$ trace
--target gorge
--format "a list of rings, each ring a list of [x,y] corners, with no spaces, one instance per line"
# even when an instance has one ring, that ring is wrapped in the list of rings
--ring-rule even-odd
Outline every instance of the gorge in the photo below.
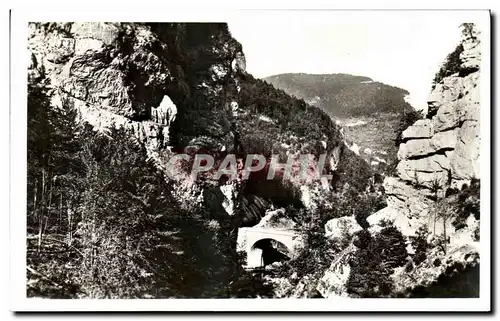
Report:
[[[50,281],[30,271],[26,290],[30,297],[118,298],[347,297],[404,297],[422,293],[443,278],[454,277],[479,266],[479,115],[480,31],[470,24],[463,24],[459,63],[437,80],[429,99],[429,112],[402,132],[402,143],[398,146],[396,176],[380,173],[352,149],[344,128],[323,110],[246,72],[243,48],[224,23],[122,23],[78,22],[70,23],[33,23],[29,24],[28,113],[28,204],[27,212],[28,266],[39,274],[50,275]],[[199,175],[196,179],[168,164],[178,154],[199,155],[209,152],[218,166],[226,156],[277,155],[285,162],[288,155],[326,155],[324,173],[332,176],[332,181],[269,180],[254,174],[244,181],[223,176]],[[261,260],[263,247],[281,252],[281,259]],[[244,269],[263,265],[273,272],[264,276]]]

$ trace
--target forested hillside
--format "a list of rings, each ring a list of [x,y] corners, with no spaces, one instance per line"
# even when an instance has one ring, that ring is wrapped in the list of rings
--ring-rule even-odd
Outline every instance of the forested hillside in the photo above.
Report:
[[[278,180],[215,181],[201,177],[195,182],[169,177],[168,158],[187,149],[221,155],[232,153],[243,156],[254,152],[263,155],[297,153],[328,154],[327,171],[335,176],[327,188],[340,193],[348,184],[351,191],[363,192],[370,183],[373,173],[367,164],[347,148],[340,128],[323,112],[246,73],[241,45],[232,38],[225,24],[32,23],[30,27],[29,48],[33,57],[28,72],[28,227],[28,296],[112,298],[141,297],[217,297],[273,295],[261,279],[242,270],[243,257],[236,250],[237,227],[255,225],[272,207],[290,208],[289,217],[298,210],[309,211],[303,201],[304,189],[299,185]],[[231,210],[226,207],[227,202],[234,204]]]
[[[28,45],[32,60],[28,69],[28,124],[27,233],[27,296],[47,298],[164,298],[389,297],[423,293],[437,277],[465,262],[476,262],[478,255],[473,249],[479,239],[478,216],[477,144],[475,111],[464,106],[479,108],[474,99],[478,67],[474,64],[440,80],[433,92],[438,96],[450,88],[445,83],[456,80],[469,90],[449,104],[436,97],[437,114],[426,119],[414,111],[400,115],[404,91],[356,77],[342,76],[342,81],[328,80],[315,84],[323,94],[330,90],[343,98],[340,110],[345,113],[351,101],[354,114],[372,113],[379,104],[387,115],[397,115],[392,146],[399,146],[398,178],[385,179],[361,156],[346,133],[322,107],[318,107],[246,72],[242,45],[235,40],[224,23],[122,23],[76,22],[72,23],[30,23]],[[228,154],[244,160],[250,154],[262,155],[267,163],[273,154],[284,164],[290,155],[314,154],[314,161],[325,154],[323,173],[333,178],[312,181],[262,177],[258,171],[245,180],[238,177],[191,176],[190,172],[169,162],[177,154],[212,155],[216,164]],[[239,251],[239,233],[244,228],[282,226],[302,244],[292,249],[269,237],[250,242],[248,250]],[[434,186],[428,172],[443,179],[445,169],[420,164],[423,157],[452,158],[451,183],[444,187]],[[416,219],[419,225],[419,209],[430,204],[440,211],[424,213],[433,220],[433,239],[428,239],[428,229],[408,233],[407,221]],[[259,270],[245,269],[251,252],[264,239]],[[456,240],[461,234],[468,248],[453,248],[461,257],[441,262],[450,255],[447,237]],[[448,135],[460,135],[429,141],[428,122]],[[450,124],[466,127],[463,132],[445,130]],[[458,115],[449,122],[449,108]],[[356,89],[368,95],[355,95]],[[476,38],[466,40],[476,45]]]
[[[399,131],[400,123],[408,113],[413,113],[414,109],[405,99],[409,93],[403,89],[375,81],[368,77],[345,74],[315,74],[292,73],[271,76],[263,79],[267,82],[293,96],[304,99],[307,103],[319,107],[338,123],[344,127],[346,137],[353,149],[377,170],[388,174],[396,161],[397,143],[397,132]]]
[[[321,75],[296,73],[268,76],[264,80],[283,90],[289,94],[302,99],[314,105],[319,107],[331,116],[342,118],[349,118],[387,113],[400,113],[404,110],[411,107],[404,100],[405,96],[409,94],[406,90],[374,81],[368,77],[345,74],[325,74]]]

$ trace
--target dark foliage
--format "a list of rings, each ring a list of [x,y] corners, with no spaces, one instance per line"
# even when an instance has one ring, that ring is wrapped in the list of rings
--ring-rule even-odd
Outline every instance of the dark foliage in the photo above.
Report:
[[[375,113],[395,112],[399,112],[409,106],[403,98],[409,93],[405,90],[378,82],[374,82],[369,77],[356,76],[345,74],[329,74],[319,75],[298,73],[296,74],[283,74],[267,77],[265,80],[269,82],[274,86],[296,97],[309,101],[316,101],[313,103],[319,107],[331,116],[344,117],[370,116]],[[316,96],[320,99],[317,102]]]
[[[277,122],[273,124],[261,124],[257,126],[247,127],[248,122],[241,122],[241,134],[246,140],[245,152],[250,153],[258,152],[268,156],[272,150],[280,150],[279,143],[275,146],[277,134],[286,133],[292,133],[307,142],[318,142],[317,146],[313,145],[301,152],[318,154],[321,149],[319,141],[324,135],[332,148],[339,145],[341,141],[340,130],[325,113],[315,107],[309,106],[302,100],[291,97],[283,91],[276,89],[268,83],[247,74],[241,76],[241,91],[239,95],[239,104],[251,115],[264,115]]]
[[[418,265],[424,261],[427,257],[427,250],[431,248],[431,245],[427,241],[429,233],[426,227],[420,227],[416,232],[415,236],[410,236],[409,238],[412,246],[415,252],[413,256],[413,260],[416,265]]]
[[[257,272],[244,271],[241,267],[245,265],[246,259],[246,253],[242,252],[243,253],[238,253],[237,263],[240,268],[237,275],[229,283],[227,297],[234,298],[255,298],[258,296],[262,298],[272,298],[274,295],[274,288],[270,285],[265,283],[261,275]]]
[[[391,295],[392,283],[390,276],[395,268],[405,265],[408,254],[406,250],[406,240],[399,230],[391,224],[382,229],[380,233],[375,236],[371,236],[368,231],[363,231],[357,234],[355,241],[355,245],[361,246],[356,253],[354,258],[349,262],[351,270],[347,284],[347,291],[352,295],[362,297],[382,297]]]
[[[448,55],[444,63],[436,74],[433,80],[433,89],[436,84],[440,83],[442,79],[458,72],[460,72],[460,64],[461,66],[460,55],[464,49],[462,45],[463,44],[459,44],[452,53]]]
[[[455,217],[452,223],[456,229],[460,229],[466,226],[466,221],[468,217],[472,214],[478,221],[480,218],[480,180],[476,179],[473,179],[470,186],[464,185],[461,190],[461,191],[457,193],[458,198],[457,205],[457,212]]]
[[[40,281],[28,289],[29,295],[65,297],[81,296],[97,298],[186,297],[223,297],[229,295],[228,288],[229,281],[240,274],[233,238],[227,231],[210,229],[200,213],[187,213],[180,208],[165,177],[146,156],[145,148],[132,140],[129,132],[112,129],[105,133],[94,132],[89,125],[79,125],[70,116],[48,105],[48,97],[36,88],[30,88],[28,120],[29,124],[28,141],[29,158],[28,163],[28,233],[35,242],[29,242],[28,263],[34,270],[48,276],[47,284],[60,284],[56,287],[48,287]]]

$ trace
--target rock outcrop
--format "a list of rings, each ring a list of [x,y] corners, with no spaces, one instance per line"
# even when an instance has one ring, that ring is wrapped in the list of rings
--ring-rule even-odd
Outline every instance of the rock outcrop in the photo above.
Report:
[[[398,154],[399,162],[397,169],[399,175],[395,178],[387,178],[384,184],[388,198],[388,202],[391,207],[408,216],[418,216],[429,204],[427,198],[436,189],[442,190],[448,188],[461,188],[463,184],[470,184],[471,180],[479,178],[480,170],[480,103],[479,99],[480,93],[479,69],[480,53],[480,32],[473,28],[473,32],[463,32],[462,45],[464,49],[460,56],[461,62],[460,71],[441,80],[429,94],[429,108],[435,111],[434,115],[429,114],[427,118],[419,120],[405,130],[402,135],[404,142],[400,145]]]
[[[329,298],[348,297],[346,285],[350,274],[351,269],[349,263],[349,261],[356,251],[356,248],[352,243],[338,254],[332,262],[329,268],[325,272],[323,276],[317,284],[317,289],[324,298]]]
[[[255,199],[266,206],[253,206],[257,212],[254,216],[259,218],[266,213],[270,204],[259,200],[273,198],[259,193],[248,196],[246,191],[232,189],[231,194],[225,190],[235,182],[192,180],[186,175],[169,175],[173,169],[165,168],[170,157],[187,149],[218,154],[231,153],[246,154],[259,152],[267,156],[272,153],[286,155],[302,153],[328,153],[327,171],[334,171],[342,160],[353,155],[343,152],[345,148],[340,128],[334,124],[328,116],[317,108],[306,105],[303,101],[293,98],[246,73],[242,47],[231,35],[226,24],[218,23],[197,24],[181,23],[129,23],[71,22],[67,23],[30,23],[28,45],[30,60],[28,71],[29,84],[48,88],[53,106],[59,108],[73,108],[79,111],[80,119],[93,125],[96,130],[104,131],[112,127],[125,127],[147,150],[148,156],[174,180],[174,192],[183,202],[183,206],[190,208],[214,192],[217,204],[210,203],[208,207],[217,209],[215,216],[224,216],[231,220]],[[316,186],[328,191],[328,187],[318,182]],[[291,191],[297,186],[287,187]],[[301,194],[295,198],[300,202]],[[234,195],[242,196],[236,200]]]
[[[433,259],[409,273],[400,271],[394,276],[399,292],[417,286],[424,286],[433,282],[451,266],[457,264],[474,265],[479,259],[479,252],[476,239],[472,234],[464,231],[470,231],[475,223],[469,219],[465,227],[458,229],[442,217],[443,222],[436,226],[436,216],[440,209],[436,206],[438,199],[452,207],[451,203],[447,202],[446,191],[452,189],[461,189],[465,183],[468,187],[473,180],[480,178],[480,60],[480,32],[469,24],[463,26],[461,45],[464,51],[460,54],[460,66],[457,72],[443,78],[432,90],[429,96],[429,112],[426,118],[417,121],[402,133],[403,142],[399,147],[397,172],[398,176],[386,178],[384,182],[388,207],[370,216],[367,220],[371,226],[371,231],[376,231],[380,222],[390,220],[407,236],[413,236],[420,227],[426,226],[433,236],[447,236],[447,250],[443,252],[436,249],[428,256]]]
[[[353,234],[363,229],[356,221],[355,216],[343,216],[345,217],[336,218],[328,221],[325,225],[325,236],[328,238],[333,240],[343,238],[351,238]]]
[[[51,88],[52,102],[58,107],[72,107],[78,110],[82,119],[90,123],[99,131],[113,126],[129,128],[137,138],[146,145],[148,152],[154,155],[168,144],[168,127],[175,118],[176,106],[167,95],[168,89],[174,87],[174,79],[171,72],[173,65],[165,61],[162,51],[168,51],[167,46],[161,42],[147,26],[138,24],[89,22],[71,23],[31,23],[28,44],[31,55],[31,63],[28,72],[30,82]]]

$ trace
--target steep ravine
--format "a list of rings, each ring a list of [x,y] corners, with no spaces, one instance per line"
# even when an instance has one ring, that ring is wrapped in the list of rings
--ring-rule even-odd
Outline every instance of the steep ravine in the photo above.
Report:
[[[307,209],[314,212],[330,197],[362,194],[373,180],[373,173],[368,164],[348,148],[343,132],[323,111],[289,95],[246,73],[243,47],[231,35],[226,24],[184,23],[83,23],[30,23],[28,47],[32,57],[27,76],[30,84],[48,89],[54,108],[74,108],[79,111],[80,119],[93,125],[95,130],[104,131],[111,127],[125,127],[134,138],[145,146],[149,157],[167,174],[175,196],[183,207],[201,209],[206,220],[212,222],[234,240],[235,228],[256,225],[270,209],[283,208]],[[450,240],[445,255],[436,247],[428,251],[428,259],[411,270],[405,267],[397,268],[392,275],[397,293],[406,294],[421,287],[431,286],[457,262],[471,269],[479,262],[478,241],[476,237],[478,218],[471,214],[459,229],[448,221],[431,227],[436,194],[443,200],[440,206],[456,205],[456,199],[443,198],[446,189],[471,185],[479,176],[479,32],[464,34],[460,71],[442,79],[434,88],[429,99],[430,113],[407,129],[403,135],[405,141],[399,148],[398,176],[387,178],[384,183],[388,207],[368,217],[369,231],[377,236],[382,221],[389,220],[406,236],[414,235],[419,227],[426,226],[436,238],[447,229]],[[327,154],[327,173],[334,175],[332,182],[310,184],[252,181],[247,182],[205,179],[191,180],[188,176],[173,176],[167,164],[170,156],[188,150],[193,153],[208,151],[221,157],[231,152],[241,156],[254,153],[283,155],[304,153]],[[291,293],[295,297],[312,295],[326,297],[347,296],[346,285],[351,272],[349,262],[358,250],[354,234],[362,229],[354,217],[346,216],[328,221],[325,227],[325,235],[333,240],[345,235],[352,241],[334,257],[327,269],[301,278]],[[434,184],[440,184],[437,193]]]
[[[223,226],[234,228],[239,226],[256,224],[271,206],[302,206],[303,194],[318,188],[326,194],[363,172],[367,180],[372,173],[366,164],[347,148],[341,129],[322,111],[284,93],[246,73],[242,47],[231,35],[225,23],[122,23],[76,22],[72,23],[30,23],[28,45],[32,57],[27,76],[30,83],[49,89],[53,107],[78,109],[81,120],[91,123],[96,130],[103,131],[111,127],[124,127],[129,129],[130,135],[146,146],[149,157],[171,177],[175,195],[186,208],[204,208],[208,220],[215,219]],[[174,178],[166,165],[171,155],[188,150],[193,153],[209,151],[217,155],[259,153],[267,156],[271,154],[328,153],[327,172],[334,173],[335,181],[324,186],[317,182],[310,186],[285,185],[275,182],[266,188],[257,188],[234,181],[190,180],[188,175]]]

